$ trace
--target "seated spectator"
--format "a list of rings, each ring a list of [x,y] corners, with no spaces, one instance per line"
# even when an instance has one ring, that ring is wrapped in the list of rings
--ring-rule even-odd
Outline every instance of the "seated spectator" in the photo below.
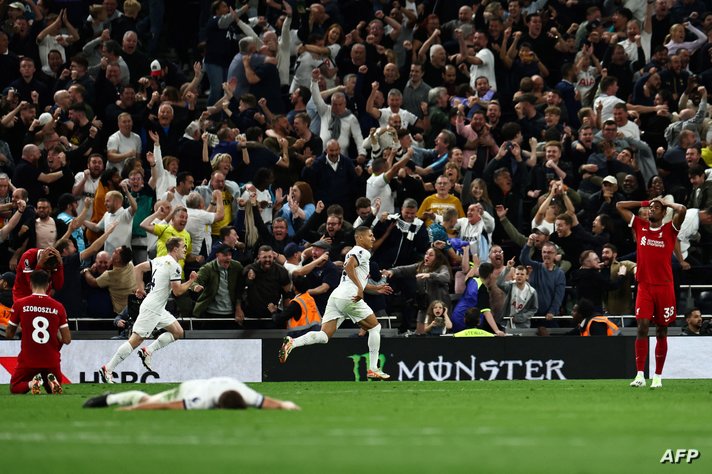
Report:
[[[685,315],[685,326],[682,330],[682,335],[691,336],[708,336],[712,335],[712,325],[710,321],[704,321],[699,308],[691,308]]]

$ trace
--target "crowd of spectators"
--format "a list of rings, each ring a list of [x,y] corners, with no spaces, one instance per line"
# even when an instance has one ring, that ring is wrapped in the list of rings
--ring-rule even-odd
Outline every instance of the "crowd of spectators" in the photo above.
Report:
[[[167,253],[165,244],[171,237],[183,237],[189,250],[180,264],[186,276],[195,269],[204,292],[177,300],[174,310],[186,316],[263,320],[263,327],[280,327],[298,311],[292,279],[300,279],[297,295],[309,292],[320,311],[342,277],[343,258],[354,244],[353,229],[370,225],[375,235],[370,280],[389,284],[389,290],[365,296],[377,315],[401,313],[400,331],[435,334],[466,328],[474,317],[486,331],[503,336],[508,328],[557,325],[557,315],[568,314],[579,297],[591,300],[595,314],[632,315],[635,239],[615,209],[617,201],[661,199],[687,205],[675,267],[690,276],[712,263],[712,132],[707,93],[712,84],[712,4],[699,0],[485,0],[476,2],[461,0],[283,0],[188,2],[106,0],[102,2],[25,0],[0,3],[0,272],[16,271],[15,287],[26,268],[42,267],[64,275],[53,289],[70,316],[113,317],[124,329],[135,289],[134,265]],[[169,13],[185,2],[195,9],[195,15]]]

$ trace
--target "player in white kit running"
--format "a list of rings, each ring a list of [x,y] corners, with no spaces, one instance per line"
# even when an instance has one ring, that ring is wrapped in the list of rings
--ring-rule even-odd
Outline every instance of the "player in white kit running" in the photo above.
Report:
[[[106,383],[113,383],[113,370],[124,360],[152,333],[155,328],[165,328],[166,332],[162,334],[150,345],[140,349],[139,354],[144,366],[151,371],[151,357],[154,352],[183,337],[184,333],[182,328],[174,316],[166,310],[165,306],[172,291],[177,296],[184,294],[197,277],[197,272],[192,272],[187,282],[181,283],[182,270],[177,261],[184,259],[186,254],[186,245],[183,239],[179,237],[172,237],[166,243],[167,255],[137,265],[134,269],[137,287],[135,295],[139,298],[145,298],[140,305],[139,314],[133,326],[131,335],[128,341],[122,344],[108,363],[100,368],[100,374],[102,381]],[[152,274],[148,297],[146,294],[143,282],[143,274],[150,270]],[[195,285],[192,290],[199,293],[204,288],[200,285]]]
[[[368,331],[369,363],[367,374],[368,379],[388,380],[390,376],[378,368],[380,345],[380,334],[381,326],[372,310],[363,300],[363,294],[365,289],[373,290],[386,295],[392,291],[389,285],[368,285],[370,252],[375,241],[372,231],[369,227],[361,226],[355,230],[355,237],[356,245],[345,256],[342,276],[338,286],[329,297],[322,321],[321,331],[315,331],[309,332],[297,338],[285,337],[279,352],[279,361],[284,364],[293,349],[301,346],[327,343],[344,320],[348,318],[364,329]]]
[[[283,401],[264,396],[236,379],[229,377],[216,377],[202,380],[192,380],[181,383],[178,387],[153,395],[135,390],[112,394],[106,394],[88,399],[83,406],[87,408],[97,408],[109,406],[120,406],[122,410],[145,410],[178,409],[192,410],[201,409],[244,409],[250,407],[266,409],[300,410],[299,406],[290,401]]]

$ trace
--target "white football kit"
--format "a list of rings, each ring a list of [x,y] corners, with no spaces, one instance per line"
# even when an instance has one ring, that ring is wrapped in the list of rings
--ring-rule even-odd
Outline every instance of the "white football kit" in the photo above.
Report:
[[[159,393],[150,397],[147,402],[169,402],[178,400],[182,400],[185,409],[189,410],[212,409],[216,408],[220,396],[227,391],[236,391],[241,395],[248,407],[261,408],[265,397],[243,383],[231,377],[216,377],[208,379],[191,380],[182,383],[176,388]]]
[[[362,299],[354,303],[352,299],[357,293],[358,289],[349,277],[344,269],[338,287],[333,291],[328,300],[324,315],[322,319],[322,323],[332,320],[338,320],[338,326],[347,317],[355,322],[361,321],[374,312]],[[348,263],[352,257],[356,258],[357,264],[355,269],[356,277],[364,290],[368,280],[369,272],[369,262],[371,255],[369,251],[359,246],[354,246],[346,255],[344,259],[344,264]]]
[[[176,281],[181,282],[181,267],[173,257],[166,255],[150,261],[152,274],[149,293],[140,305],[139,314],[132,330],[143,338],[147,338],[156,327],[161,328],[165,327],[176,321],[175,317],[164,308],[171,293],[171,282]]]

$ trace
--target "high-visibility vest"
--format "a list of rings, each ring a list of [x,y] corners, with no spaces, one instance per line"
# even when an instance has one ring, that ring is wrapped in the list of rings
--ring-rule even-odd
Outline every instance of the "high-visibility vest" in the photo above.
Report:
[[[292,301],[296,301],[299,305],[301,309],[301,314],[299,319],[290,318],[287,324],[288,331],[300,331],[309,329],[321,325],[321,316],[314,299],[308,292],[296,295]]]
[[[589,320],[585,328],[581,334],[581,336],[590,336],[590,327],[593,322],[605,323],[607,326],[607,336],[619,335],[620,331],[619,327],[604,316],[595,316]]]
[[[6,327],[9,322],[12,311],[12,309],[0,303],[0,326],[4,326]]]

